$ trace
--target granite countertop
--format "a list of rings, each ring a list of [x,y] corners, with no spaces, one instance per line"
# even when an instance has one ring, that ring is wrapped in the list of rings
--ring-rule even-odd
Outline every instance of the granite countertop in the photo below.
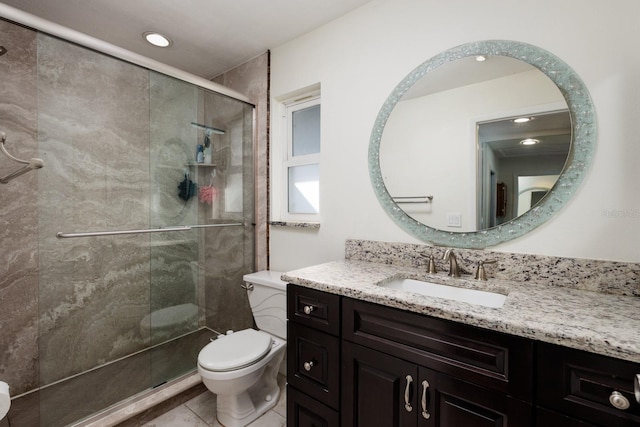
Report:
[[[344,260],[322,264],[288,272],[282,275],[282,280],[305,287],[392,307],[550,343],[640,363],[640,297],[613,295],[589,291],[527,283],[510,282],[491,279],[485,282],[474,280],[470,275],[459,278],[448,277],[445,273],[427,274],[424,269],[363,261]],[[462,287],[501,293],[508,296],[502,308],[492,308],[385,288],[377,285],[395,278],[409,278]]]

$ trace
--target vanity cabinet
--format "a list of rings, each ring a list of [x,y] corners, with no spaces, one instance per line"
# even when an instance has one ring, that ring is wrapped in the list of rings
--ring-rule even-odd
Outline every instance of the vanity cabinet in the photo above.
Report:
[[[532,341],[364,302],[343,298],[342,365],[342,405],[341,418],[343,426],[406,426],[443,427],[506,426],[523,427],[532,425],[533,345]]]
[[[640,380],[640,366],[635,363],[545,343],[537,343],[537,365],[538,377],[537,398],[540,414],[537,425],[541,427],[571,425],[558,422],[545,422],[545,418],[572,419],[576,426],[632,427],[640,425],[640,405],[635,394],[634,381]],[[640,384],[637,391],[640,399]]]
[[[640,381],[640,364],[522,338],[480,328],[293,285],[288,285],[287,426],[432,427],[623,427],[640,426],[640,406],[635,395],[634,381]]]
[[[441,427],[508,426],[523,427],[532,425],[533,347],[532,341],[451,322],[289,284],[287,292],[288,306],[287,422],[289,426],[418,426]]]

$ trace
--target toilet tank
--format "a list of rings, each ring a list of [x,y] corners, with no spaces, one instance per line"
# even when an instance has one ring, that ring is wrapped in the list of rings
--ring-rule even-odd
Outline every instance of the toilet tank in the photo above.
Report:
[[[253,289],[247,289],[249,301],[253,314],[258,329],[264,331],[286,340],[286,282],[280,280],[281,272],[271,271],[262,271],[242,276],[246,284],[253,285]]]

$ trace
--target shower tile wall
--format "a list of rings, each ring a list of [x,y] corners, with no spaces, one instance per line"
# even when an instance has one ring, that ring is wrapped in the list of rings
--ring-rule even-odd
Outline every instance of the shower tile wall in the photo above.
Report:
[[[38,369],[38,224],[37,195],[38,175],[32,172],[6,184],[0,184],[0,380],[10,383],[12,394],[19,394],[38,386]],[[0,103],[0,130],[7,134],[7,150],[19,158],[37,157],[36,124],[37,95],[36,90],[36,36],[34,32],[7,22],[0,19],[1,43],[9,52],[0,58],[0,91],[2,99]],[[0,154],[0,175],[5,176],[21,166]]]
[[[247,266],[251,266],[252,262],[248,257],[253,255],[253,248],[238,246],[253,241],[248,236],[254,232],[249,226],[243,228],[214,229],[207,232],[205,244],[206,270],[206,291],[207,325],[220,331],[241,329],[253,326],[253,318],[246,293],[241,287],[243,274],[248,273]],[[251,179],[255,182],[255,200],[245,199],[244,203],[245,211],[252,209],[255,203],[255,270],[268,269],[267,218],[268,201],[267,174],[268,144],[268,88],[269,54],[268,52],[215,78],[215,82],[243,93],[256,105],[254,121],[256,140],[253,152],[255,181],[245,169],[244,186],[251,185]],[[252,120],[251,114],[245,114],[242,122],[230,120],[229,121],[248,129]],[[250,162],[251,158],[248,154],[249,145],[245,144],[243,162]],[[223,242],[238,242],[234,249],[228,251]],[[205,106],[206,111],[216,111],[220,105],[210,104]],[[251,138],[251,134],[245,130],[244,139]],[[245,191],[245,198],[251,198],[251,191]],[[229,144],[220,138],[221,147]],[[242,264],[244,255],[245,268],[239,268]],[[245,239],[239,238],[244,233]],[[221,212],[217,214],[223,216]]]
[[[190,124],[198,119],[198,90],[192,85],[158,73],[151,72],[150,79],[151,156],[150,161],[151,187],[151,227],[199,224],[197,194],[185,201],[178,197],[178,184],[185,179],[185,172],[195,182],[196,170],[188,165],[195,161],[197,129]],[[153,345],[196,329],[199,323],[199,312],[204,317],[204,309],[197,310],[198,297],[197,290],[202,285],[199,257],[199,231],[151,234],[151,312],[178,305],[194,309],[194,316],[186,318],[182,325],[169,331],[154,329],[151,338]]]
[[[38,137],[41,156],[47,165],[39,172],[40,302],[40,377],[43,385],[129,354],[148,345],[150,337],[141,335],[140,322],[149,312],[150,263],[149,238],[143,235],[66,239],[57,239],[55,233],[149,228],[149,74],[146,70],[46,35],[38,34]]]
[[[252,109],[229,99],[204,93],[203,108],[205,117],[211,117],[212,122],[206,124],[223,129],[225,133],[220,135],[212,135],[212,160],[215,165],[215,178],[211,178],[210,171],[206,169],[199,171],[201,184],[212,184],[216,191],[216,197],[211,205],[201,204],[201,218],[207,223],[245,223],[244,227],[223,227],[206,229],[204,240],[204,257],[205,279],[204,294],[206,309],[206,325],[213,329],[219,331],[246,329],[254,324],[246,292],[241,287],[243,275],[252,271],[254,254],[253,239],[254,228],[250,225],[254,222],[253,137],[252,127],[253,123]]]
[[[255,104],[255,120],[254,124],[256,139],[254,154],[255,164],[255,172],[256,240],[255,248],[256,254],[255,268],[257,272],[268,268],[268,215],[269,201],[268,196],[269,192],[268,185],[269,133],[269,80],[270,52],[265,53],[220,75],[213,79],[216,82],[246,95]]]

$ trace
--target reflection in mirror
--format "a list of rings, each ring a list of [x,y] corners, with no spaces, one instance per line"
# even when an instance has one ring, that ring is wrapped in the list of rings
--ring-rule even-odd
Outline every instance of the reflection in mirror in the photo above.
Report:
[[[595,141],[595,117],[590,97],[579,77],[563,62],[549,52],[524,43],[496,40],[465,44],[441,53],[423,63],[398,84],[381,109],[372,132],[369,150],[369,167],[374,190],[382,205],[397,224],[417,237],[428,242],[450,246],[482,248],[519,237],[549,219],[574,193],[589,163]],[[538,141],[535,145],[520,144],[527,139]],[[514,123],[518,118],[529,119],[527,123]],[[486,59],[482,62],[475,60],[480,54]]]
[[[477,135],[478,170],[478,229],[485,229],[504,223],[524,214],[539,202],[553,186],[560,175],[570,152],[571,136],[571,125],[569,111],[562,111],[521,116],[487,122],[479,123]]]
[[[571,134],[569,114],[563,95],[549,78],[526,62],[502,56],[485,56],[485,61],[479,62],[473,57],[452,61],[420,79],[397,103],[385,126],[380,145],[380,164],[386,188],[403,210],[414,219],[433,228],[462,232],[486,229],[513,219],[517,216],[517,175],[560,174],[568,155]],[[433,195],[433,203],[407,203],[406,197]],[[519,143],[526,138],[537,139],[540,144],[525,146]],[[530,119],[525,123],[513,123],[515,118]],[[498,183],[504,193],[496,200]],[[563,108],[561,113],[549,114],[545,112]],[[562,135],[562,143],[551,140],[558,135]],[[559,166],[547,171],[549,162]],[[553,152],[554,145],[562,147],[557,153]],[[504,204],[500,210],[496,205],[498,201]]]

